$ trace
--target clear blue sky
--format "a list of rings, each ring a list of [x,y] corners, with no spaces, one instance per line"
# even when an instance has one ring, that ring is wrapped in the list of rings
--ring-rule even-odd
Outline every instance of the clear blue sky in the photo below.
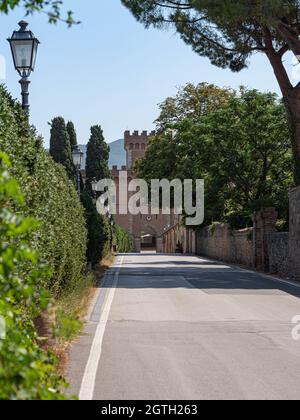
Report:
[[[102,124],[107,142],[122,138],[125,129],[152,130],[153,122],[158,114],[157,104],[169,96],[175,94],[177,87],[189,82],[210,82],[222,86],[230,86],[236,88],[241,84],[264,91],[269,90],[279,92],[277,83],[269,64],[264,56],[258,55],[253,57],[249,69],[236,74],[212,66],[207,59],[199,57],[172,32],[144,29],[121,4],[120,0],[66,0],[65,5],[75,11],[76,17],[82,21],[82,25],[68,29],[63,23],[56,26],[49,25],[45,16],[41,15],[27,18],[33,31],[41,41],[35,73],[31,77],[30,97],[31,107],[31,121],[44,137],[47,146],[49,138],[49,127],[46,123],[59,114],[75,122],[80,143],[87,143],[89,136],[89,127],[94,124]],[[9,46],[6,39],[17,26],[17,22],[25,16],[20,9],[6,17],[1,14],[0,37],[0,54],[6,58],[7,66],[7,76],[5,82],[15,98],[19,96],[18,74],[13,69]]]

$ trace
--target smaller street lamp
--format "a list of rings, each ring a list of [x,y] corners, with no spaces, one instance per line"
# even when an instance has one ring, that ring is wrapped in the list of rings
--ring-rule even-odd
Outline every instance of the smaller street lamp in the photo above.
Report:
[[[76,146],[75,146],[72,152],[73,161],[75,168],[81,170],[82,166],[84,153],[81,150],[78,145]]]
[[[27,29],[28,23],[22,20],[19,24],[20,28],[18,31],[14,31],[11,38],[7,39],[10,44],[13,59],[15,68],[21,76],[21,80],[18,82],[21,84],[22,92],[22,106],[24,110],[29,111],[29,85],[30,83],[29,78],[30,74],[34,71],[35,67],[37,53],[39,41],[30,30]]]
[[[98,182],[96,178],[93,178],[92,182],[91,183],[92,190],[95,198],[96,198],[97,192],[97,188]]]
[[[72,154],[73,162],[76,169],[77,187],[77,189],[79,197],[80,197],[81,191],[80,185],[81,185],[80,173],[82,166],[83,162],[83,158],[84,154],[80,149],[78,145],[73,149]]]

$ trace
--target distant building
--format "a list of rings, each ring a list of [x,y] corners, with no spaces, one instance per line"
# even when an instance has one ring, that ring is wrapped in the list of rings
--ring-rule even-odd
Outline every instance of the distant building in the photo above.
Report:
[[[141,249],[150,249],[155,250],[158,252],[163,252],[163,244],[162,237],[163,233],[176,223],[179,220],[173,214],[169,215],[151,215],[150,213],[146,215],[140,215],[135,216],[130,214],[123,215],[118,213],[115,218],[116,222],[133,236],[135,245],[135,251],[139,253]],[[149,143],[149,139],[156,133],[154,131],[149,134],[145,130],[141,133],[134,131],[131,135],[130,131],[126,131],[124,135],[124,147],[126,151],[126,159],[127,165],[120,168],[114,165],[112,168],[112,176],[117,186],[117,212],[119,209],[119,185],[120,171],[127,171],[127,185],[136,177],[132,169],[137,159],[140,159],[144,157]],[[128,194],[128,199],[131,197]],[[122,203],[127,205],[129,203]]]

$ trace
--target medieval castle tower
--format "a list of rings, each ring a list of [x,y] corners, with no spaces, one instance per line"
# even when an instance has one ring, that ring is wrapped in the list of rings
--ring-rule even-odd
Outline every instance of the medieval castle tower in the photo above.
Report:
[[[135,176],[133,169],[136,160],[143,158],[148,147],[149,141],[155,132],[148,134],[146,130],[142,132],[134,131],[131,135],[130,131],[125,131],[124,136],[124,147],[126,151],[126,159],[127,165],[119,169],[116,165],[112,167],[112,175],[117,187],[117,214],[115,217],[116,223],[125,229],[133,236],[135,245],[135,251],[139,253],[141,249],[156,249],[157,252],[163,252],[163,246],[162,235],[168,228],[174,224],[174,215],[151,215],[150,213],[147,215],[143,215],[119,214],[119,204],[128,206],[128,203],[119,203],[119,187],[120,171],[127,171],[127,186]]]

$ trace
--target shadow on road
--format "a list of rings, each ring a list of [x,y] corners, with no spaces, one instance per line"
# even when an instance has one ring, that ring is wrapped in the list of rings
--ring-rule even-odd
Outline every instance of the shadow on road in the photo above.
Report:
[[[225,264],[195,257],[190,259],[186,256],[182,256],[171,254],[147,254],[147,259],[143,259],[143,254],[121,254],[126,256],[119,273],[117,288],[132,289],[145,289],[150,288],[161,289],[172,288],[199,289],[208,294],[245,294],[276,295],[289,294],[300,298],[300,287],[268,278],[259,273],[252,272],[248,272],[237,267],[231,267]],[[108,273],[105,283],[105,287],[111,287],[113,280],[113,276],[118,269],[113,267]],[[148,256],[155,256],[152,261]]]

